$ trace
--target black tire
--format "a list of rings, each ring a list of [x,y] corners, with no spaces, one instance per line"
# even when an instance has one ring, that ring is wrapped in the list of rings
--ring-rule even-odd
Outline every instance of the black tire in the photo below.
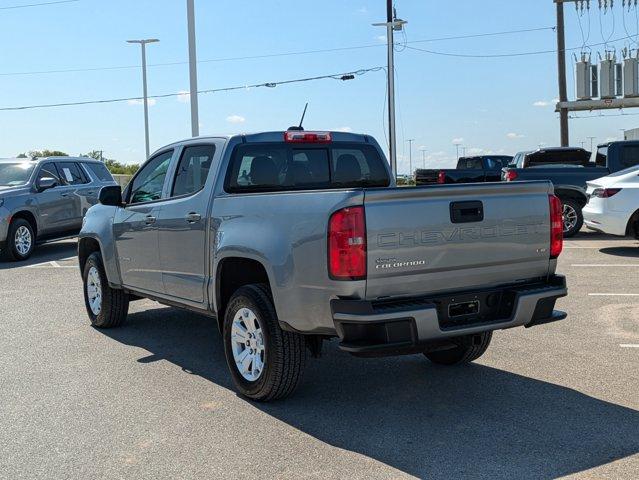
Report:
[[[268,401],[285,398],[293,393],[301,380],[306,361],[306,346],[305,339],[302,335],[281,330],[268,286],[261,284],[254,284],[241,287],[232,296],[226,309],[223,328],[224,349],[227,362],[234,383],[240,394],[256,401]],[[264,368],[255,381],[251,381],[245,378],[239,370],[235,362],[231,340],[231,332],[234,319],[241,308],[247,308],[254,312],[263,335],[264,350],[263,357]]]
[[[120,326],[125,320],[128,314],[129,302],[129,296],[124,291],[110,287],[105,273],[100,252],[94,252],[88,258],[85,265],[83,273],[83,287],[86,310],[93,326],[97,328],[111,328]],[[92,268],[96,269],[100,279],[101,303],[101,308],[98,314],[94,313],[90,305],[87,288],[89,275]]]
[[[22,218],[19,218],[12,221],[8,230],[7,243],[7,247],[3,255],[5,259],[12,261],[23,261],[28,259],[32,254],[35,248],[35,243],[36,241],[34,229],[30,222]],[[26,253],[22,253],[17,249],[16,242],[16,234],[22,226],[28,230],[31,240],[30,247]]]
[[[576,221],[569,229],[565,229],[565,223],[564,226],[564,230],[563,234],[565,238],[569,238],[574,236],[582,229],[584,219],[583,218],[582,208],[576,201],[569,199],[562,199],[563,208],[565,209],[567,207],[571,209],[575,212],[577,216]]]
[[[469,363],[477,359],[483,355],[489,347],[492,337],[492,332],[485,332],[480,334],[464,336],[455,340],[458,346],[452,349],[440,351],[425,353],[425,355],[432,363],[443,365],[456,365]],[[478,343],[473,342],[473,337],[481,337]]]

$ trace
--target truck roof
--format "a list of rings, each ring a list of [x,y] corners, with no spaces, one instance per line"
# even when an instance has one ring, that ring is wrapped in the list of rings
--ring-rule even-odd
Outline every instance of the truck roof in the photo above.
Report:
[[[202,140],[224,139],[229,140],[236,138],[242,138],[246,142],[262,142],[271,143],[284,142],[284,135],[288,132],[284,130],[272,131],[234,134],[230,135],[226,134],[218,135],[205,135],[188,138],[163,146],[161,150],[187,142]],[[313,129],[315,130],[301,131],[307,133],[319,132],[326,133],[330,133],[332,138],[332,142],[371,143],[375,143],[369,135],[349,132]]]
[[[104,163],[100,161],[89,157],[76,157],[66,156],[62,157],[58,156],[52,156],[50,157],[21,158],[20,157],[10,158],[4,158],[0,159],[0,163],[30,162],[37,164],[41,163],[46,160],[69,161],[80,161],[90,163]]]

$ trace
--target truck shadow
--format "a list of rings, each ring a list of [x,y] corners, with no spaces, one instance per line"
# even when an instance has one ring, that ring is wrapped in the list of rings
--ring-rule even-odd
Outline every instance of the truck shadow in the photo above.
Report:
[[[28,260],[19,262],[0,260],[0,270],[10,270],[16,268],[31,266],[47,262],[65,260],[73,257],[77,257],[77,243],[74,239],[73,241],[63,241],[47,244],[37,245],[33,254]]]
[[[608,247],[599,249],[599,252],[608,255],[626,257],[630,257],[639,258],[639,244],[638,246]]]
[[[293,398],[269,404],[251,403],[254,407],[328,444],[369,457],[412,475],[423,478],[554,478],[579,472],[639,453],[639,412],[591,397],[571,389],[478,364],[462,367],[445,368],[432,365],[420,356],[359,360],[336,349],[336,342],[329,342],[320,360],[311,360],[303,383]],[[213,320],[173,309],[158,308],[133,314],[124,328],[102,332],[121,343],[146,349],[151,355],[139,360],[142,364],[164,359],[179,366],[187,373],[197,375],[226,388],[232,389],[219,335]]]

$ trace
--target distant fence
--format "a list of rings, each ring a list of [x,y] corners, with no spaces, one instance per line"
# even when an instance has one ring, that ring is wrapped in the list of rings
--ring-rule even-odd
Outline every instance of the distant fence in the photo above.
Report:
[[[120,186],[124,188],[132,178],[132,175],[122,174],[114,174],[112,175],[114,179]]]

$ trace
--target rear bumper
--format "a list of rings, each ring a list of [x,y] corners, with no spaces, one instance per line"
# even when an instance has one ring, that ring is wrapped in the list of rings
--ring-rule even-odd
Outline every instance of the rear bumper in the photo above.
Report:
[[[628,222],[628,214],[611,210],[598,210],[588,205],[582,210],[582,212],[584,219],[584,223],[588,229],[604,233],[620,236],[625,236]]]
[[[389,301],[332,300],[331,307],[336,330],[341,340],[340,349],[357,354],[384,354],[407,353],[422,350],[431,344],[444,343],[449,338],[521,326],[530,327],[565,319],[566,313],[554,310],[555,300],[568,294],[564,276],[554,275],[545,282],[508,286],[489,290]],[[450,305],[469,301],[478,301],[480,313],[450,318]]]

